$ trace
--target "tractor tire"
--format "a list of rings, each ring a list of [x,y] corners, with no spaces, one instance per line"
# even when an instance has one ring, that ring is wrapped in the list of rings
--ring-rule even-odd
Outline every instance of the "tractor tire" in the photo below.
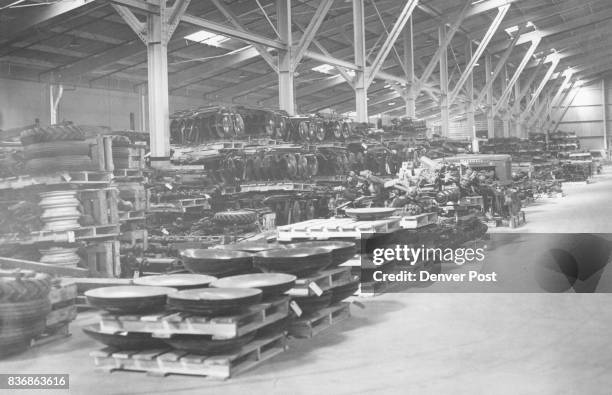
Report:
[[[252,224],[257,222],[257,213],[252,211],[240,210],[235,211],[217,212],[213,218],[214,223],[225,225],[241,225]]]
[[[2,277],[0,277],[0,303],[20,302],[33,300],[47,297],[51,286],[51,281],[49,276],[45,274],[28,272],[32,274],[30,277],[21,277],[17,275],[13,276],[9,273]]]
[[[69,124],[57,124],[59,125],[54,125],[44,128],[34,128],[22,132],[20,138],[24,146],[36,143],[44,142],[57,141],[80,140],[85,140],[86,137],[84,132],[79,127]]]
[[[24,158],[28,160],[36,158],[45,158],[61,156],[68,156],[79,155],[88,156],[90,153],[90,144],[85,141],[52,141],[50,142],[36,143],[25,146],[23,150]]]
[[[72,155],[68,156],[62,156],[50,158],[35,158],[27,161],[25,165],[26,171],[31,174],[42,174],[60,171],[92,171],[99,170],[97,164],[91,160],[89,156],[83,155]]]

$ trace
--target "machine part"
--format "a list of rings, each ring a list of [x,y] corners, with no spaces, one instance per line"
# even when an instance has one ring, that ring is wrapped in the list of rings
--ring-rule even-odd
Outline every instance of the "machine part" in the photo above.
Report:
[[[244,120],[240,114],[238,113],[233,113],[231,115],[233,123],[233,128],[236,136],[240,136],[241,137],[245,135],[245,125]]]
[[[325,140],[326,135],[326,131],[324,122],[321,120],[314,120],[316,121],[311,121],[311,124],[314,123],[315,131],[315,137],[317,141],[321,142]]]
[[[298,126],[298,133],[300,140],[305,142],[310,140],[309,139],[309,133],[310,129],[309,122],[307,121],[299,121]]]
[[[128,285],[130,286],[118,286],[97,288],[86,291],[85,293],[88,303],[99,308],[114,312],[132,314],[159,311],[165,308],[167,296],[177,292],[175,288],[146,286]]]
[[[351,126],[348,122],[344,121],[341,124],[341,133],[342,139],[346,139],[350,138],[351,134]]]
[[[328,133],[327,134],[330,139],[334,139],[339,140],[342,138],[342,124],[338,121],[331,121],[327,123],[327,129]]]
[[[59,266],[77,267],[80,261],[79,255],[77,254],[78,248],[72,247],[53,247],[46,249],[39,249],[40,254],[42,255],[40,259],[40,263],[51,264]]]

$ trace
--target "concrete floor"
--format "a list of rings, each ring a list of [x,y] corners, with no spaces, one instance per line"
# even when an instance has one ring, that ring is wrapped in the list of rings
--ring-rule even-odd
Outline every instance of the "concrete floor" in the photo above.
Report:
[[[526,232],[561,233],[612,233],[612,167],[608,166],[603,168],[602,174],[593,176],[591,183],[564,184],[563,189],[565,196],[561,198],[552,198],[539,200],[524,209],[527,223],[519,228],[499,228],[491,229],[491,232],[507,232],[522,233]]]
[[[612,323],[612,294],[433,293],[444,289],[439,283],[407,293],[388,294],[358,300],[365,308],[353,305],[350,319],[310,340],[292,340],[288,351],[257,367],[225,382],[220,382],[185,376],[151,377],[135,372],[116,372],[111,374],[96,372],[89,352],[101,346],[81,333],[79,328],[95,321],[94,313],[81,314],[72,326],[73,337],[0,361],[0,373],[70,373],[71,393],[78,394],[261,394],[409,394],[610,394],[612,386],[612,354],[609,349]],[[567,198],[545,202],[527,209],[529,231],[561,230],[599,232],[606,231],[612,215],[612,205],[607,204],[607,196],[612,196],[612,171],[608,171],[593,184],[567,189]],[[513,254],[520,245],[495,247],[491,253],[516,258],[505,262],[525,261]],[[598,290],[612,290],[612,273],[603,273]],[[454,291],[466,291],[458,286]]]

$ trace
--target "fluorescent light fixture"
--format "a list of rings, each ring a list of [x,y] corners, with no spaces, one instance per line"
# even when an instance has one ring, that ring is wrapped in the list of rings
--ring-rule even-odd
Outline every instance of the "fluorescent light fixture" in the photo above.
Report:
[[[332,69],[334,69],[334,66],[327,64],[321,64],[321,65],[314,67],[311,70],[326,74],[329,74]]]
[[[346,72],[350,77],[354,77],[355,75],[356,74],[354,70],[347,69]],[[372,84],[376,83],[374,82],[376,81],[372,81]]]
[[[391,88],[391,85],[390,84],[386,84],[382,87],[385,88]]]
[[[511,36],[513,35],[511,34],[518,32],[519,28],[519,25],[515,25],[505,29],[506,33]],[[530,21],[529,20],[526,24],[527,27],[532,27],[536,28],[534,24]]]
[[[392,106],[396,104],[395,102],[391,102],[387,104],[390,106]]]
[[[201,30],[184,37],[185,39],[196,42],[212,46],[219,47],[221,43],[229,40],[229,37],[203,30]]]
[[[475,0],[470,4],[475,5],[479,4],[481,3],[485,1],[486,0]]]

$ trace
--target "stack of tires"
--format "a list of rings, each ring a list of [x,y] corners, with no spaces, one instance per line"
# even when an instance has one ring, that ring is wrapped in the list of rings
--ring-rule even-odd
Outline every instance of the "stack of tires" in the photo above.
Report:
[[[52,282],[48,275],[29,271],[16,272],[0,270],[0,357],[16,353],[27,348],[33,338],[41,334],[45,329],[46,317],[51,308],[48,296]]]
[[[29,174],[41,174],[62,171],[73,171],[96,170],[96,164],[91,160],[90,143],[85,138],[85,134],[81,128],[72,124],[67,123],[41,127],[37,127],[23,131],[20,136],[23,147],[23,153],[25,161],[25,171]]]

